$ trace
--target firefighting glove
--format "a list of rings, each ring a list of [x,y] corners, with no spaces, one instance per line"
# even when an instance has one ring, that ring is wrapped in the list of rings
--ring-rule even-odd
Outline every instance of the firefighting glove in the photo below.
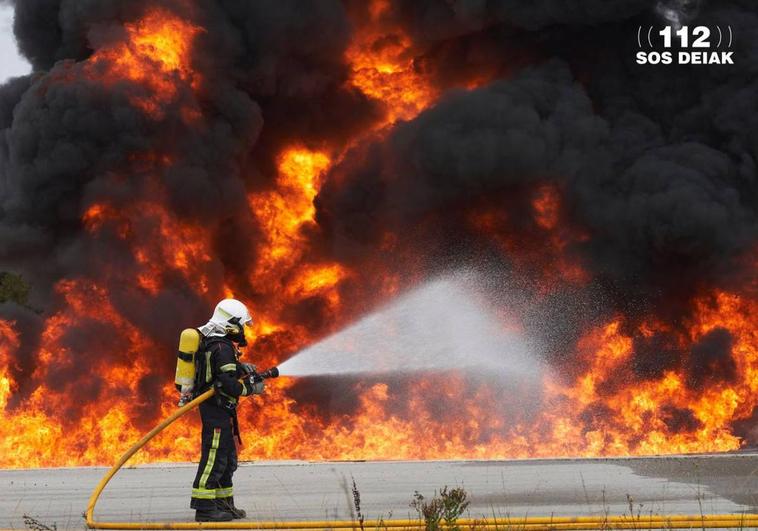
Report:
[[[255,374],[256,372],[256,366],[252,364],[248,363],[241,363],[243,373],[246,374]]]
[[[251,382],[249,379],[243,380],[243,387],[242,396],[248,396],[254,394],[262,394],[264,390],[265,386],[263,381],[255,383]]]

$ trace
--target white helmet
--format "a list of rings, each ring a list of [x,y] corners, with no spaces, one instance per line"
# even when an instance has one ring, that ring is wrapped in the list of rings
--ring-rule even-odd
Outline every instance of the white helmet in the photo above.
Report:
[[[253,321],[246,306],[241,302],[235,299],[224,299],[216,305],[213,315],[208,323],[204,328],[213,328],[206,333],[201,329],[205,335],[227,334],[230,335],[244,334],[243,330],[245,326],[252,325]]]

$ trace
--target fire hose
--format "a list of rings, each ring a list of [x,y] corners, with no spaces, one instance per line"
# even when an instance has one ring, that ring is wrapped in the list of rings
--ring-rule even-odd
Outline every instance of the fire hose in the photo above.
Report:
[[[113,523],[98,522],[94,521],[94,510],[98,499],[105,487],[116,473],[131,457],[158,434],[181,417],[215,395],[216,390],[212,387],[194,399],[177,410],[151,430],[125,452],[114,465],[98,483],[90,497],[85,515],[86,525],[93,529],[142,529],[141,524],[125,523],[119,523],[115,528]],[[249,378],[255,383],[260,383],[266,379],[278,377],[279,373],[278,368],[274,367],[262,373],[248,373],[240,379],[240,383]],[[154,529],[172,529],[163,525]],[[194,529],[201,525],[193,525]]]
[[[423,521],[417,520],[315,521],[243,521],[210,523],[180,522],[103,522],[94,520],[95,506],[102,492],[112,478],[134,454],[158,434],[178,419],[214,395],[215,389],[211,388],[177,410],[151,430],[125,452],[99,482],[91,494],[85,514],[86,524],[89,529],[130,530],[256,529],[265,530],[279,530],[376,529],[395,529],[422,530],[426,527]],[[458,528],[473,531],[484,528],[497,530],[504,527],[508,530],[512,526],[525,531],[548,530],[561,531],[615,529],[642,529],[743,528],[758,527],[758,514],[663,515],[626,516],[524,517],[496,517],[485,519],[459,519],[454,523]],[[255,384],[278,376],[278,368],[273,368],[261,373],[251,373],[240,379],[251,378]]]

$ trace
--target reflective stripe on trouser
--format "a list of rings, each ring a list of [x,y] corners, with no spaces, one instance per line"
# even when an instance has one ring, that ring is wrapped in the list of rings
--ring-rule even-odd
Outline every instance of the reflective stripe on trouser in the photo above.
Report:
[[[203,428],[201,458],[193,485],[191,502],[190,506],[195,509],[205,510],[215,508],[217,498],[228,498],[232,496],[232,475],[237,466],[237,459],[231,424],[229,427],[219,428]]]
[[[233,490],[232,486],[227,488],[220,488],[216,490],[215,496],[217,499],[224,498],[228,498],[233,496]]]

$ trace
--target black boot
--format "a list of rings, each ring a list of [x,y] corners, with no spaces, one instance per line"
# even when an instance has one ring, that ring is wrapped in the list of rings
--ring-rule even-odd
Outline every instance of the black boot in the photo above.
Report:
[[[232,514],[234,519],[242,519],[246,517],[246,511],[242,509],[235,507],[233,497],[229,497],[227,498],[217,499],[216,504],[218,509]]]
[[[234,507],[230,507],[229,511],[232,515],[234,519],[244,519],[246,516],[246,511],[242,509]]]
[[[196,510],[195,521],[198,522],[227,522],[235,519],[232,513],[220,510],[217,508],[212,509]]]

